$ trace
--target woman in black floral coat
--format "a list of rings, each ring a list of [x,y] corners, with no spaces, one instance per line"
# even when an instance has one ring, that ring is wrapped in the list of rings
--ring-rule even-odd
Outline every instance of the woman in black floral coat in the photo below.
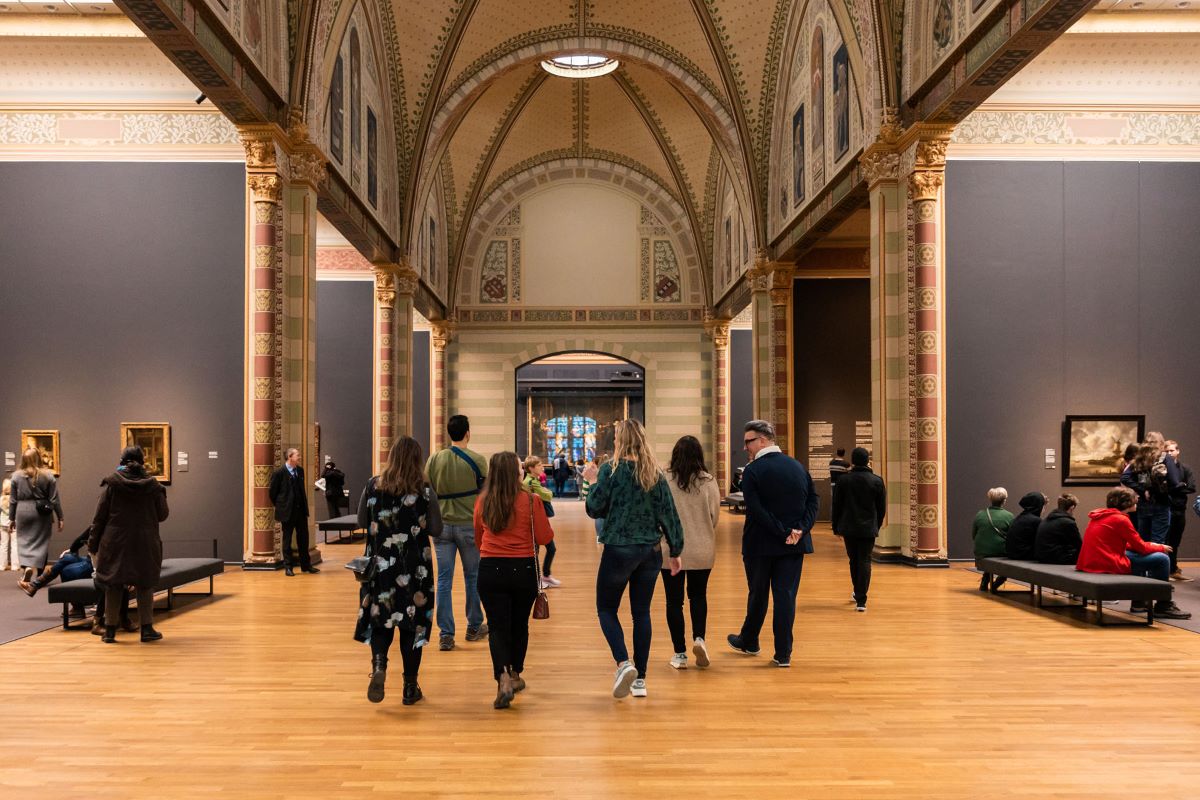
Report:
[[[424,475],[421,446],[412,437],[400,437],[391,448],[386,466],[381,475],[371,478],[360,499],[357,515],[358,524],[368,530],[366,555],[375,557],[375,576],[362,584],[355,640],[371,644],[373,669],[367,695],[370,701],[377,703],[383,700],[389,649],[398,629],[403,667],[403,704],[412,705],[424,697],[417,682],[422,648],[427,644],[434,607],[434,582],[431,538],[441,534],[442,524],[437,498]]]

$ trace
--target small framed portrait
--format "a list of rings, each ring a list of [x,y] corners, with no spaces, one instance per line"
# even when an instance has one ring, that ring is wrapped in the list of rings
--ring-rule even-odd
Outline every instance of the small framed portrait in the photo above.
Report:
[[[138,446],[142,448],[145,458],[145,466],[147,474],[168,485],[171,481],[171,431],[169,423],[121,423],[121,449],[132,446]]]
[[[1119,483],[1123,462],[1123,454],[1127,445],[1142,442],[1145,432],[1145,415],[1090,416],[1068,415],[1063,424],[1063,486],[1114,486]]]
[[[42,466],[52,471],[56,477],[60,475],[60,436],[58,430],[21,430],[21,451],[31,448],[36,449],[41,454]]]

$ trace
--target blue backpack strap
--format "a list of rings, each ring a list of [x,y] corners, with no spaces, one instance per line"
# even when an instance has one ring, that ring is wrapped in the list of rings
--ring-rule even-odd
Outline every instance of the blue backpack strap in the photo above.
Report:
[[[484,478],[481,471],[475,461],[459,448],[455,446],[451,446],[450,451],[467,463],[475,475],[476,481],[476,489],[466,491],[439,495],[439,500],[454,499],[472,496],[479,494],[484,482]]]

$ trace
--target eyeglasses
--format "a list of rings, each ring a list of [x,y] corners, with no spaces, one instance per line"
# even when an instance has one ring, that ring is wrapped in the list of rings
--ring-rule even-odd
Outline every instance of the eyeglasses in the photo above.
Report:
[[[763,437],[759,436],[754,436],[744,440],[744,447],[748,447],[750,444],[759,439]]]

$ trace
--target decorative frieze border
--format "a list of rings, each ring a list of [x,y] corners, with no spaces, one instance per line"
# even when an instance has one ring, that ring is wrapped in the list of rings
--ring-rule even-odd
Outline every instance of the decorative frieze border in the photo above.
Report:
[[[460,308],[456,311],[458,324],[499,325],[517,324],[528,325],[596,324],[605,325],[627,325],[631,323],[670,325],[695,325],[703,322],[703,311],[700,307],[686,308],[599,308],[577,309],[549,308]]]
[[[245,161],[245,154],[236,127],[216,109],[173,106],[127,108],[43,107],[0,105],[0,160],[111,161],[140,160],[173,161]]]
[[[948,157],[952,159],[984,158],[1011,159],[1195,160],[1200,159],[1200,112],[1171,111],[1041,109],[990,110],[985,108],[974,111],[956,127],[950,139]]]

